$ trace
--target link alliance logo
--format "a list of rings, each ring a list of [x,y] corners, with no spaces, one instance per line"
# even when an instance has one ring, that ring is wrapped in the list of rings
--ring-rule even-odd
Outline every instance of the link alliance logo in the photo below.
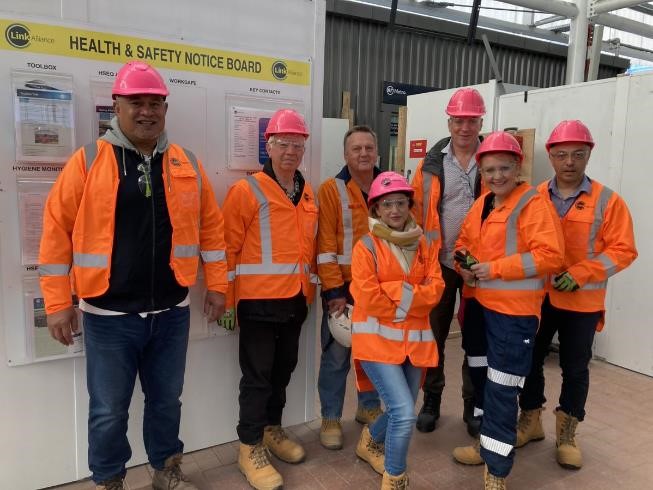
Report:
[[[8,26],[5,31],[5,38],[8,43],[12,46],[16,48],[21,49],[28,47],[30,44],[31,38],[29,29],[23,24],[14,23]]]
[[[274,78],[281,81],[286,79],[288,72],[287,65],[282,61],[278,60],[273,63],[271,71]]]

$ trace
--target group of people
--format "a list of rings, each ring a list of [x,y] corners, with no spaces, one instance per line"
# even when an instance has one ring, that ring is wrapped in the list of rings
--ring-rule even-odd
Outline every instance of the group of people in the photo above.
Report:
[[[355,453],[382,476],[381,489],[407,489],[407,454],[414,426],[424,433],[436,429],[444,385],[444,349],[458,296],[463,339],[463,419],[476,443],[454,449],[453,457],[462,464],[485,464],[485,488],[502,489],[512,465],[515,447],[543,438],[544,362],[553,335],[558,332],[563,383],[556,415],[557,460],[564,467],[581,468],[581,454],[575,439],[576,424],[584,419],[593,336],[602,327],[607,279],[636,259],[632,222],[626,205],[617,194],[584,174],[595,141],[581,121],[561,121],[545,145],[556,176],[536,189],[519,181],[523,151],[514,136],[503,131],[480,137],[485,109],[483,98],[473,88],[456,90],[446,109],[450,136],[436,143],[417,169],[411,185],[401,174],[379,171],[376,133],[368,126],[354,126],[344,135],[344,167],[314,192],[299,170],[310,133],[301,115],[289,108],[276,111],[264,132],[269,159],[260,170],[232,185],[220,209],[202,166],[192,152],[168,141],[165,129],[168,90],[159,73],[145,62],[131,61],[119,71],[113,89],[115,117],[107,134],[73,154],[53,187],[45,207],[39,269],[51,336],[68,346],[79,329],[72,301],[76,294],[83,314],[89,405],[89,465],[97,490],[121,490],[131,450],[126,437],[129,405],[138,374],[145,397],[143,436],[156,490],[196,490],[181,468],[183,444],[179,439],[180,410],[189,330],[189,286],[194,285],[201,262],[206,284],[204,315],[228,329],[239,327],[240,394],[238,467],[252,487],[263,490],[281,489],[284,479],[271,463],[270,453],[290,464],[305,460],[305,450],[281,426],[286,389],[297,362],[301,329],[319,282],[323,309],[318,389],[321,405],[320,443],[332,451],[343,448],[342,415],[347,375],[354,360],[358,401],[356,420],[364,424]],[[351,343],[337,341],[330,329],[331,320],[347,315],[351,328]],[[416,416],[415,405],[420,387],[424,390],[424,404]]]

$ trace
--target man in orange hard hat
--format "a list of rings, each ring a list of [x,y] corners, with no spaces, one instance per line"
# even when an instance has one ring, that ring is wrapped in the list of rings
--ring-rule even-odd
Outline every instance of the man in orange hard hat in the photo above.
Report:
[[[154,469],[152,487],[156,490],[197,490],[180,469],[183,447],[179,434],[182,395],[190,322],[189,287],[195,283],[201,256],[207,288],[204,311],[211,322],[224,312],[227,275],[222,214],[201,164],[192,152],[168,141],[165,126],[168,90],[159,72],[144,62],[130,61],[119,70],[112,91],[115,115],[108,130],[99,140],[74,152],[53,187],[46,203],[39,261],[40,281],[45,300],[48,326],[52,337],[68,346],[79,329],[72,301],[71,274],[83,314],[89,406],[88,431],[88,462],[97,490],[121,490],[131,450],[127,438],[128,412],[137,373],[145,396],[143,435],[149,462]]]
[[[415,205],[413,212],[416,220],[423,228],[427,239],[433,246],[441,247],[439,257],[445,288],[440,302],[430,313],[430,323],[438,346],[439,366],[435,368],[428,368],[423,386],[424,402],[417,419],[416,428],[422,432],[432,432],[440,415],[440,403],[445,384],[444,369],[444,349],[453,316],[457,295],[461,294],[463,283],[461,276],[455,271],[453,255],[462,222],[481,190],[481,182],[475,155],[481,140],[479,136],[482,127],[485,104],[479,92],[472,88],[461,88],[453,94],[447,106],[449,136],[437,142],[418,166],[411,184],[415,190]],[[474,417],[474,394],[466,359],[462,366],[464,412],[463,417],[470,435],[478,436],[480,420]]]
[[[582,466],[582,455],[575,437],[576,426],[585,418],[585,405],[589,388],[589,365],[595,332],[602,330],[605,310],[604,303],[608,278],[630,265],[637,257],[631,216],[624,200],[615,192],[585,174],[594,143],[588,127],[579,120],[564,120],[555,127],[546,144],[550,162],[555,172],[555,178],[538,186],[538,191],[553,203],[560,219],[565,238],[565,257],[564,268],[548,278],[540,325],[535,341],[532,369],[525,382],[520,398],[521,411],[518,423],[516,448],[544,438],[541,415],[545,401],[543,364],[554,334],[558,333],[560,366],[563,380],[556,415],[556,459],[561,466],[575,470]]]
[[[242,374],[239,389],[239,419],[237,430],[240,441],[238,467],[252,486],[257,489],[275,489],[283,486],[283,478],[269,461],[267,450],[286,463],[301,463],[305,457],[304,447],[288,437],[281,425],[283,411],[286,401],[286,389],[297,363],[301,328],[308,314],[308,306],[313,300],[317,274],[315,256],[318,211],[312,188],[299,171],[309,133],[302,116],[292,109],[280,109],[272,116],[265,132],[266,150],[270,158],[262,170],[235,183],[228,192],[224,205],[229,275],[228,309],[221,323],[226,328],[233,328],[236,317],[240,328],[239,343],[239,362]]]

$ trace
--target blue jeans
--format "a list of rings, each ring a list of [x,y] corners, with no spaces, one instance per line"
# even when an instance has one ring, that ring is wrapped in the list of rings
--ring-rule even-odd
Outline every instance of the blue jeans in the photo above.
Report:
[[[351,363],[351,348],[347,348],[335,341],[328,328],[328,307],[323,301],[323,313],[321,325],[321,345],[322,349],[318,379],[318,389],[321,406],[321,416],[326,419],[341,419],[346,387],[346,382]],[[363,392],[358,391],[358,405],[368,409],[380,407],[380,402],[377,391]]]
[[[410,441],[416,420],[415,405],[424,369],[413,366],[407,358],[403,365],[388,364],[369,361],[361,361],[361,365],[383,400],[386,410],[369,428],[372,438],[377,442],[385,444],[385,471],[393,476],[397,476],[406,471],[406,460]]]
[[[138,372],[145,397],[143,429],[144,444],[150,464],[156,469],[163,469],[165,461],[169,456],[183,452],[183,443],[178,439],[181,408],[180,398],[183,387],[189,331],[189,307],[175,308],[143,318],[137,314],[106,316],[84,313],[84,333],[86,353],[87,387],[89,394],[88,444],[88,459],[93,481],[97,483],[126,474],[125,465],[132,455],[127,436],[129,408]]]

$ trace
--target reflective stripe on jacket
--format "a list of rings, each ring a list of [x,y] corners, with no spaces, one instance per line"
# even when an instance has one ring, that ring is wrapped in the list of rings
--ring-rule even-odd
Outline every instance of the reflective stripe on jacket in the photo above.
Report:
[[[565,261],[561,269],[555,272],[568,271],[581,288],[574,292],[559,292],[552,287],[553,273],[547,281],[547,291],[552,305],[561,309],[583,312],[603,311],[608,278],[631,264],[637,256],[632,219],[626,204],[620,196],[607,187],[593,180],[591,194],[581,193],[565,216],[560,218],[565,240]],[[549,182],[544,182],[538,186],[538,191],[550,200]],[[599,331],[603,324],[599,323]]]
[[[71,156],[50,192],[44,211],[44,219],[39,261],[40,282],[48,315],[72,306],[71,271],[75,292],[82,299],[102,295],[109,288],[115,217],[116,199],[119,181],[118,168],[113,145],[99,139],[96,144],[79,149]],[[195,284],[200,255],[204,264],[205,279],[208,290],[225,293],[227,289],[227,268],[223,235],[223,218],[208,180],[200,163],[191,153],[176,145],[170,145],[164,154],[163,173],[166,201],[172,227],[172,249],[170,255],[170,264],[179,285],[190,286]]]
[[[551,202],[545,199],[532,187],[522,183],[482,222],[482,213],[487,193],[477,199],[463,223],[456,250],[467,250],[482,263],[490,263],[491,280],[476,282],[474,296],[483,306],[497,312],[512,315],[539,315],[544,294],[545,275],[559,270],[564,260],[564,247],[562,231]]]
[[[229,292],[227,300],[227,307],[235,307],[240,299],[263,299],[290,298],[302,291],[308,303],[312,303],[317,276],[314,255],[317,230],[318,211],[311,187],[306,181],[301,201],[295,207],[276,181],[263,172],[258,172],[235,183],[229,191],[223,205],[225,217],[225,235],[227,243],[227,257],[229,268]]]
[[[343,286],[346,281],[351,282],[351,267],[353,247],[360,237],[369,231],[368,222],[368,209],[361,190],[352,178],[347,182],[338,177],[329,179],[322,184],[318,191],[319,213],[317,264],[318,272],[323,291]]]
[[[354,248],[352,266],[352,279],[350,290],[355,302],[352,317],[352,356],[355,361],[357,382],[360,391],[370,391],[372,387],[360,365],[361,360],[382,362],[392,364],[402,364],[407,356],[415,367],[432,367],[438,365],[437,345],[431,330],[428,317],[431,310],[440,300],[444,287],[436,249],[426,244],[426,239],[422,237],[409,272],[405,273],[393,253],[384,241],[368,233],[362,237]]]

